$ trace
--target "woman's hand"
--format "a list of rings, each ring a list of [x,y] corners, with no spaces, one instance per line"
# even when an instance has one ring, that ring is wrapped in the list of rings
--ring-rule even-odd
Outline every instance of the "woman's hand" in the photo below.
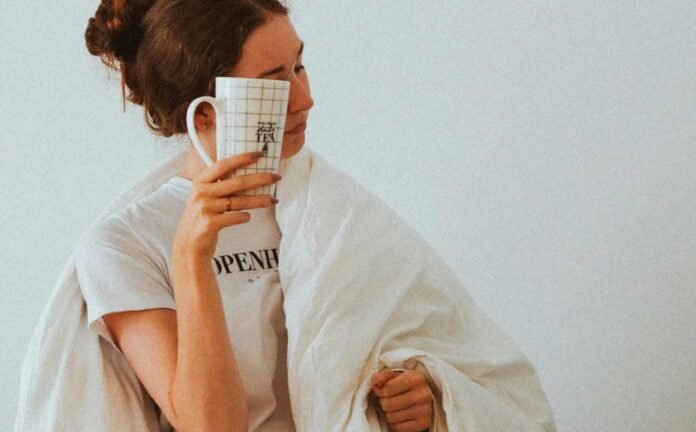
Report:
[[[385,413],[391,430],[395,432],[418,432],[428,430],[432,422],[433,414],[433,394],[424,375],[416,370],[394,371],[386,368],[372,375],[371,380],[373,392],[379,399],[380,406]]]
[[[273,184],[281,178],[277,174],[261,173],[227,177],[229,173],[239,168],[256,162],[263,152],[249,152],[235,155],[231,157],[219,160],[207,167],[194,179],[188,202],[177,229],[174,242],[173,252],[175,257],[202,260],[197,262],[209,263],[215,252],[219,232],[223,227],[250,222],[250,213],[237,210],[253,208],[269,207],[275,204],[276,200],[269,195],[253,196],[235,196],[234,194],[240,191]]]

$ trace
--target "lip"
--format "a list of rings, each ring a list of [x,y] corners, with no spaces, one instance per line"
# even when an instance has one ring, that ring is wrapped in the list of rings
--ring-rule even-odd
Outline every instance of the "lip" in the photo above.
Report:
[[[285,133],[294,135],[298,134],[302,132],[306,129],[306,121],[304,121],[292,129],[285,132]]]

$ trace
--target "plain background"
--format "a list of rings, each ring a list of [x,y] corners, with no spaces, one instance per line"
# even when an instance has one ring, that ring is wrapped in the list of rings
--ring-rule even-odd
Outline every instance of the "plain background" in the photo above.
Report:
[[[292,1],[292,20],[306,44],[304,59],[316,103],[308,121],[307,144],[383,199],[418,230],[462,280],[474,298],[523,349],[537,369],[561,431],[688,431],[696,422],[696,340],[696,169],[696,4],[692,1],[477,2],[473,1],[384,2],[316,2]],[[15,416],[19,369],[31,332],[78,237],[111,201],[175,150],[174,141],[156,138],[145,128],[140,107],[130,105],[122,114],[119,82],[84,47],[83,31],[97,1],[62,2],[3,0],[0,4],[0,96],[2,202],[0,209],[2,300],[0,304],[0,430],[10,430]]]

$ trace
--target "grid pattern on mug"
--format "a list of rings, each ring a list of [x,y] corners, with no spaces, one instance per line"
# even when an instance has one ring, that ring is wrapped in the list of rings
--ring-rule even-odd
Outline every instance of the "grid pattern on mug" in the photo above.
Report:
[[[225,116],[229,116],[230,124],[247,126],[235,126],[225,125],[224,140],[232,147],[227,149],[227,157],[234,153],[264,151],[266,155],[255,163],[236,170],[235,175],[242,175],[263,172],[278,172],[282,142],[284,132],[286,113],[283,106],[288,97],[289,85],[288,81],[268,80],[248,80],[241,82],[235,81],[232,85],[223,90],[231,95],[230,103],[225,112]],[[240,195],[269,195],[276,196],[276,182],[274,184],[240,192]]]

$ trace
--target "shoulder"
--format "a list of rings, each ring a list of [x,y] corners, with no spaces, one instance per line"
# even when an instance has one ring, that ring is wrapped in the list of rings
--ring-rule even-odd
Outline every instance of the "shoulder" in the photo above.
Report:
[[[147,250],[137,234],[129,223],[125,222],[120,214],[112,214],[95,223],[79,238],[74,251],[76,262],[78,269],[102,267],[104,262],[115,261],[116,257],[130,256],[141,259],[148,256]]]
[[[76,247],[76,257],[87,259],[92,255],[101,253],[105,250],[118,251],[131,254],[153,254],[161,251],[173,237],[184,209],[187,195],[182,191],[173,190],[165,184],[160,188],[99,220],[86,230],[78,240]]]

